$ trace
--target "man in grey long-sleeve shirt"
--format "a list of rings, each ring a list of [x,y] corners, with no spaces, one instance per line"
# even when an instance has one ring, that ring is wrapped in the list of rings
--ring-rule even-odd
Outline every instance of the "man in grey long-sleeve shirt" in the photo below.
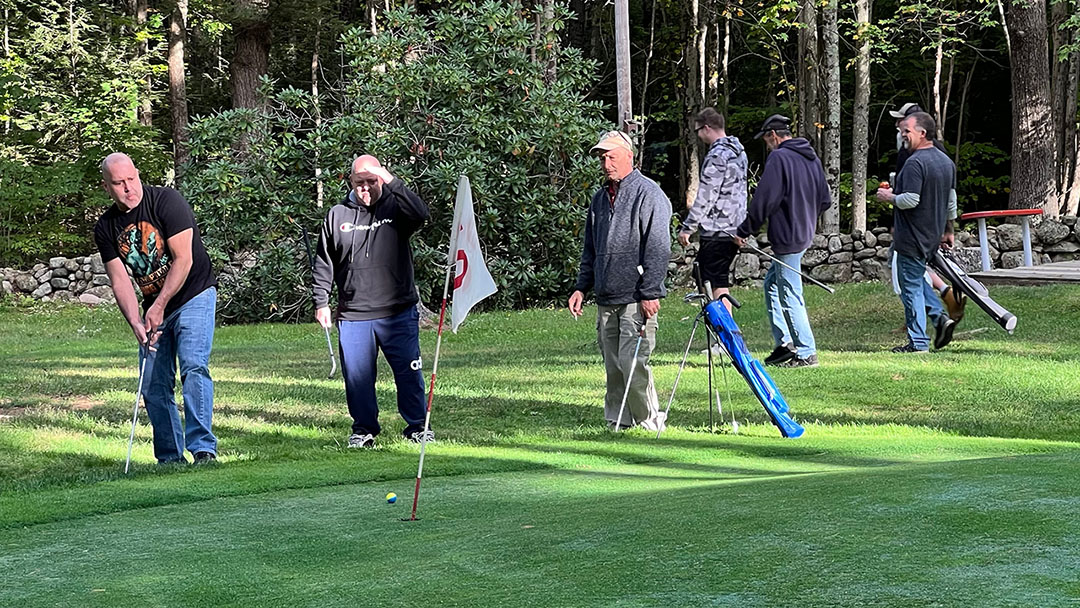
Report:
[[[891,350],[897,353],[927,353],[931,342],[926,332],[927,319],[934,323],[935,330],[934,348],[941,349],[950,342],[956,323],[946,314],[933,289],[923,279],[926,264],[935,254],[942,240],[950,238],[952,231],[947,229],[949,218],[955,214],[955,166],[950,158],[934,146],[929,136],[936,131],[935,121],[928,113],[916,112],[902,120],[900,128],[911,155],[896,178],[895,191],[890,188],[879,188],[876,198],[894,205],[894,242],[901,299],[905,309],[905,322],[908,332],[908,342]]]
[[[671,248],[670,232],[671,204],[658,185],[633,168],[633,149],[629,138],[621,131],[610,131],[590,151],[599,157],[607,181],[593,197],[586,220],[583,251],[575,290],[568,302],[569,311],[576,317],[581,315],[584,295],[589,289],[595,290],[598,306],[597,332],[606,372],[605,417],[610,428],[617,430],[637,425],[648,430],[664,429],[664,413],[660,411],[648,358],[655,345],[659,299],[667,295],[664,285]],[[620,407],[628,376],[633,369],[625,414],[619,419]],[[643,326],[644,336],[634,364],[634,354]]]

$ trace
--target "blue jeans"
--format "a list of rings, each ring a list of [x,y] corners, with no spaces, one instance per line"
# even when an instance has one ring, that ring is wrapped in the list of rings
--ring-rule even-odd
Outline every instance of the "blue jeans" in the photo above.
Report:
[[[929,339],[926,329],[928,316],[935,327],[945,312],[934,289],[924,278],[926,270],[926,260],[913,257],[897,252],[896,256],[898,280],[901,290],[900,295],[905,311],[905,324],[907,328],[910,343],[916,350],[929,350]]]
[[[154,455],[160,463],[184,461],[184,446],[193,454],[199,452],[217,453],[217,440],[211,431],[213,400],[213,385],[208,366],[213,341],[217,288],[210,287],[194,297],[171,314],[160,326],[161,332],[156,342],[156,352],[149,352],[147,362],[144,395],[147,412],[153,428]],[[178,361],[182,388],[185,425],[182,427],[174,395]]]
[[[765,303],[775,345],[793,344],[799,357],[804,359],[816,353],[816,344],[809,322],[803,295],[802,279],[799,274],[774,262],[767,271],[764,279]],[[804,251],[788,254],[774,254],[775,257],[794,268],[800,268]]]
[[[377,355],[380,348],[392,369],[396,383],[398,411],[407,424],[405,434],[423,429],[426,411],[421,355],[419,341],[418,312],[415,306],[388,318],[359,321],[339,321],[339,344],[348,410],[353,420],[352,433],[378,435],[380,431],[375,385],[377,373]]]

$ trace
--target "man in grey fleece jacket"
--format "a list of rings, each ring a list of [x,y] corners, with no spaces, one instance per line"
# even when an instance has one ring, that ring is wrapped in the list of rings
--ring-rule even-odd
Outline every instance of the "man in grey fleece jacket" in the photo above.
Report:
[[[617,430],[637,425],[648,430],[664,429],[665,415],[660,410],[648,359],[655,345],[659,299],[667,295],[664,285],[671,248],[670,232],[671,204],[658,185],[633,168],[633,149],[628,137],[620,131],[610,131],[590,151],[599,157],[607,181],[593,197],[586,220],[580,268],[575,290],[568,301],[569,310],[576,317],[581,315],[585,291],[595,290],[598,306],[597,332],[606,372],[605,417],[610,428]],[[619,419],[622,398],[631,369],[632,375],[626,413]],[[645,335],[634,364],[634,353],[642,327]]]

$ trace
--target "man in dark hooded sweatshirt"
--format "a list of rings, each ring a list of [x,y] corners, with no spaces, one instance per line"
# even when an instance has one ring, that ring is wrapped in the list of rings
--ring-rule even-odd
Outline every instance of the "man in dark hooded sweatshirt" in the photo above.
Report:
[[[789,118],[779,115],[771,115],[754,138],[763,138],[770,152],[746,217],[736,231],[737,241],[740,246],[768,220],[768,235],[774,256],[793,268],[800,268],[803,255],[812,242],[818,217],[832,204],[831,197],[822,165],[807,139],[792,137]],[[801,275],[774,262],[764,278],[765,301],[776,349],[765,359],[765,364],[789,367],[812,367],[818,364],[815,342],[806,311]]]
[[[333,284],[339,289],[337,310],[340,353],[348,407],[353,423],[348,448],[372,447],[380,429],[375,388],[377,351],[381,348],[394,373],[399,411],[407,425],[403,433],[406,439],[419,443],[423,438],[426,411],[418,326],[417,295],[409,237],[429,218],[429,208],[419,197],[386,170],[375,157],[366,155],[357,158],[352,165],[349,196],[331,209],[322,227],[314,267],[314,297],[317,321],[326,329],[332,325],[329,297]],[[429,430],[428,441],[435,435]]]

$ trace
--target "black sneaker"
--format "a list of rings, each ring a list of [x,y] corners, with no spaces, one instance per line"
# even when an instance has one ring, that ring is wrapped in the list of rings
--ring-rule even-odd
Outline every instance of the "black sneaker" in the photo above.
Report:
[[[350,435],[348,439],[348,448],[372,448],[375,444],[375,437],[371,434],[355,434]]]
[[[951,342],[957,322],[946,315],[942,315],[935,327],[935,331],[934,348],[938,350],[942,349]]]
[[[793,345],[789,343],[776,347],[769,356],[765,357],[764,364],[770,366],[782,364],[797,357],[796,351]]]
[[[206,451],[202,451],[194,453],[194,464],[205,464],[212,463],[216,462],[216,454],[212,452]]]
[[[796,356],[776,366],[780,367],[789,368],[812,367],[816,367],[819,363],[816,354],[813,354],[805,358],[803,358]]]
[[[925,354],[929,352],[928,350],[924,350],[916,349],[913,344],[909,343],[903,345],[892,348],[891,351],[893,353],[902,353],[921,354]]]

